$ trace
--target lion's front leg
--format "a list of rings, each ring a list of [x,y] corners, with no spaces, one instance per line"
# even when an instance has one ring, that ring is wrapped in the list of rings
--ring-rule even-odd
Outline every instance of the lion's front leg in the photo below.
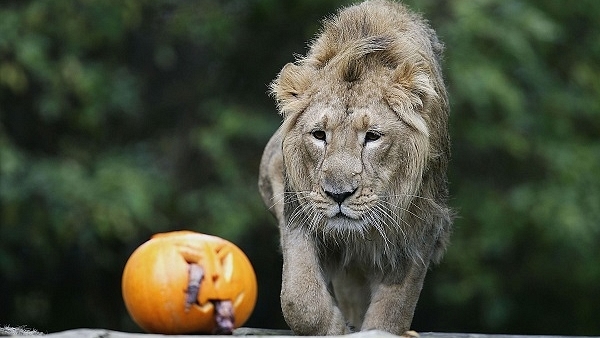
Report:
[[[323,276],[315,250],[314,244],[299,230],[292,230],[285,228],[282,232],[283,267],[281,297],[281,304],[285,320],[295,333],[301,335],[337,335],[349,333],[343,317],[339,309],[335,305],[332,297],[327,289],[327,284]]]
[[[427,270],[427,266],[413,263],[407,269],[404,277],[397,281],[392,275],[385,279],[374,288],[372,298],[363,323],[361,330],[381,330],[398,335],[402,335],[409,330],[420,293]]]

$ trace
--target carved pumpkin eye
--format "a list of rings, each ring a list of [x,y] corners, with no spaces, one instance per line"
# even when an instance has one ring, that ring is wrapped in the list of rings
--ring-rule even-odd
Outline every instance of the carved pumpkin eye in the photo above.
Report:
[[[378,140],[381,136],[381,134],[377,132],[372,131],[368,131],[365,135],[365,142],[370,142]]]
[[[312,136],[318,140],[323,141],[327,140],[326,139],[326,132],[322,130],[315,130],[312,132]]]

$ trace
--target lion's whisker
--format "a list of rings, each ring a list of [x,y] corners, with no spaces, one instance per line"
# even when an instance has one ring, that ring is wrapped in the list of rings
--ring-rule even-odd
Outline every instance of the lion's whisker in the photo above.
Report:
[[[420,199],[435,203],[437,203],[434,199],[417,195],[409,194],[391,194],[387,195],[382,195],[382,197],[408,197]]]
[[[306,199],[310,198],[309,197],[310,192],[307,192],[299,191],[297,192],[284,192],[276,194],[271,198],[271,200],[275,200],[275,198],[279,198],[267,209],[271,209],[283,201],[285,201],[285,197],[286,195],[295,197],[296,198],[291,201],[299,201]],[[298,196],[299,193],[300,195],[304,194],[304,196]]]
[[[383,204],[380,203],[375,206],[381,211],[381,212],[391,220],[394,221],[400,230],[404,238],[406,238],[407,237],[405,232],[402,226],[401,227],[397,221],[398,219],[410,228],[410,224],[409,224],[405,221],[394,211]]]
[[[389,246],[391,243],[385,231],[385,224],[381,218],[375,213],[374,212],[370,212],[366,214],[366,218],[367,218],[369,222],[377,231],[383,239],[384,241],[384,245],[386,250],[389,250]]]
[[[422,221],[425,221],[425,219],[406,208],[396,206],[396,205],[390,202],[383,200],[380,202],[387,204],[392,207],[397,207],[398,209],[410,214],[411,215],[417,218]],[[412,202],[409,203],[411,204],[420,209],[422,209]]]

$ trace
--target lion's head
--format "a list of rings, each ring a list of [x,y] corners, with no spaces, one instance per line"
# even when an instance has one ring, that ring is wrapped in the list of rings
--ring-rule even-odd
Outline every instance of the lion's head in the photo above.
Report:
[[[439,64],[441,46],[430,29],[418,21],[392,22],[406,16],[396,15],[379,15],[376,20],[362,11],[362,6],[355,6],[327,22],[321,35],[312,45],[308,55],[293,64],[286,65],[271,86],[283,119],[283,151],[286,190],[289,201],[285,214],[291,223],[301,223],[320,236],[345,236],[379,237],[382,246],[400,246],[408,255],[421,256],[410,247],[417,247],[435,233],[449,226],[449,213],[445,205],[447,197],[446,169],[449,155],[449,140],[447,132],[448,104]],[[382,10],[399,11],[401,7],[381,6]]]

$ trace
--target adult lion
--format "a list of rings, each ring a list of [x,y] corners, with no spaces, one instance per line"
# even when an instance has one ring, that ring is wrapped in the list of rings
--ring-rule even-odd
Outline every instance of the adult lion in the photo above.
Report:
[[[447,203],[446,171],[449,158],[449,137],[447,131],[448,103],[439,63],[443,47],[425,21],[399,4],[382,0],[373,0],[341,10],[336,16],[325,21],[323,29],[305,57],[286,65],[271,85],[284,121],[267,145],[261,163],[259,185],[263,199],[279,221],[283,259],[281,305],[286,322],[297,334],[318,335],[334,335],[347,333],[355,329],[365,330],[378,329],[401,335],[409,329],[428,265],[440,259],[446,247],[452,222]]]

